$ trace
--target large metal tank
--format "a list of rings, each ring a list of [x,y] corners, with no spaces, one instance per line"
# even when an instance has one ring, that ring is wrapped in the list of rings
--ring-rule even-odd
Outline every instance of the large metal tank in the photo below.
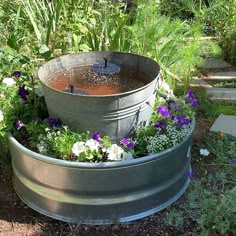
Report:
[[[191,169],[191,148],[193,131],[195,126],[195,121],[193,121],[192,130],[186,138],[179,144],[165,151],[136,159],[117,162],[91,163],[71,162],[57,159],[36,153],[26,148],[22,145],[11,135],[9,135],[10,149],[12,157],[13,177],[14,188],[21,199],[32,208],[41,213],[53,218],[69,222],[92,224],[110,224],[118,222],[123,222],[135,220],[150,215],[167,207],[178,199],[185,191],[190,181],[189,176]]]

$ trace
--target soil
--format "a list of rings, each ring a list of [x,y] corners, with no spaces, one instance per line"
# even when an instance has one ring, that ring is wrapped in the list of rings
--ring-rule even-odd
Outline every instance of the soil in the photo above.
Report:
[[[8,161],[0,162],[0,236],[51,236],[61,235],[97,236],[174,236],[198,236],[194,233],[195,227],[194,221],[191,225],[186,225],[184,231],[181,232],[170,226],[165,223],[163,218],[168,212],[168,208],[150,216],[142,219],[131,222],[111,225],[89,225],[73,224],[67,223],[44,216],[33,210],[23,203],[16,194],[12,185],[12,172],[10,162],[8,157]],[[198,164],[199,158],[199,151],[202,141],[208,132],[211,124],[208,120],[198,117],[197,120],[197,128],[195,129],[192,152],[192,165],[193,171],[196,177],[198,177],[202,174]],[[175,203],[176,204],[182,200],[183,202],[188,191]]]

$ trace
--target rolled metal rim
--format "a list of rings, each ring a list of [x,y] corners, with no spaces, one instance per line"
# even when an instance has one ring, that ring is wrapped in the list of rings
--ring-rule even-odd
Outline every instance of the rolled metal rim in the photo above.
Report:
[[[196,125],[196,123],[195,116],[192,120],[192,126],[191,124],[192,131],[178,144],[170,148],[159,153],[151,154],[147,156],[141,157],[134,159],[121,161],[113,162],[106,162],[94,163],[80,162],[70,161],[58,159],[40,154],[28,149],[21,144],[13,137],[11,133],[8,134],[8,138],[10,142],[20,149],[22,151],[28,155],[33,157],[38,160],[56,165],[64,166],[69,167],[78,167],[92,169],[99,169],[110,168],[123,167],[140,164],[151,161],[158,158],[165,158],[168,154],[181,148],[183,144],[183,143],[187,142],[190,137],[191,137],[193,132]]]
[[[153,82],[159,78],[160,74],[160,69],[159,65],[155,60],[145,56],[133,53],[129,53],[114,51],[105,51],[108,53],[125,54],[129,54],[129,55],[141,57],[151,61],[156,62],[157,66],[159,67],[159,71],[155,77],[148,83],[136,89],[121,93],[115,94],[101,95],[97,95],[79,94],[75,94],[67,93],[57,89],[51,87],[47,85],[44,81],[40,79],[40,71],[44,69],[44,65],[40,66],[38,72],[38,77],[43,84],[47,87],[58,92],[65,94],[68,96],[79,96],[95,98],[112,97],[116,97],[120,95],[127,95],[138,92],[139,91],[145,89],[145,88],[150,86]],[[91,52],[83,52],[81,53],[76,53],[64,55],[59,57],[60,58],[66,57],[70,55],[79,56],[82,54],[87,54]],[[58,58],[55,58],[51,60],[46,63],[50,63],[55,61],[55,64],[57,59],[58,61]],[[91,51],[94,53],[102,53],[102,51]]]

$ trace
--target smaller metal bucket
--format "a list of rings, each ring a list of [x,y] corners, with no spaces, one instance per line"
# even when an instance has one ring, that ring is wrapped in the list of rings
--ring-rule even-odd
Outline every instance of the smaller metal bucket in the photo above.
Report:
[[[134,54],[118,52],[86,52],[88,53],[71,54],[56,58],[48,62],[41,67],[38,72],[38,78],[42,81],[45,98],[47,106],[50,116],[60,118],[63,123],[75,130],[95,132],[100,131],[102,136],[107,135],[114,141],[119,141],[121,138],[129,136],[136,127],[141,123],[148,123],[152,112],[152,108],[149,104],[153,105],[155,100],[157,81],[160,72],[160,68],[157,62],[149,58]],[[48,79],[57,73],[65,69],[88,65],[92,65],[103,62],[106,57],[108,61],[122,67],[132,68],[132,70],[144,72],[148,76],[146,85],[134,90],[122,93],[110,95],[91,95],[71,94],[54,89],[48,85]]]

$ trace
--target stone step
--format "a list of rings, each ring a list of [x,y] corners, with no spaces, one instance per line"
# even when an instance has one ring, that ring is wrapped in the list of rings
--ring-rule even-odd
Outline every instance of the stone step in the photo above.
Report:
[[[223,132],[232,135],[236,137],[236,116],[231,115],[227,115],[221,114],[220,115],[214,123],[210,129],[210,131],[221,132]]]
[[[206,88],[206,93],[209,97],[212,100],[216,100],[229,102],[236,103],[236,88],[216,88],[212,87],[210,88]]]
[[[204,78],[204,80],[221,81],[236,81],[236,71],[224,71],[226,72],[220,71],[222,72],[207,73],[207,74]]]
[[[219,69],[218,70],[226,68],[229,68],[233,66],[229,63],[220,58],[207,58],[205,62],[201,67],[202,70],[209,70],[213,69],[215,70]]]

